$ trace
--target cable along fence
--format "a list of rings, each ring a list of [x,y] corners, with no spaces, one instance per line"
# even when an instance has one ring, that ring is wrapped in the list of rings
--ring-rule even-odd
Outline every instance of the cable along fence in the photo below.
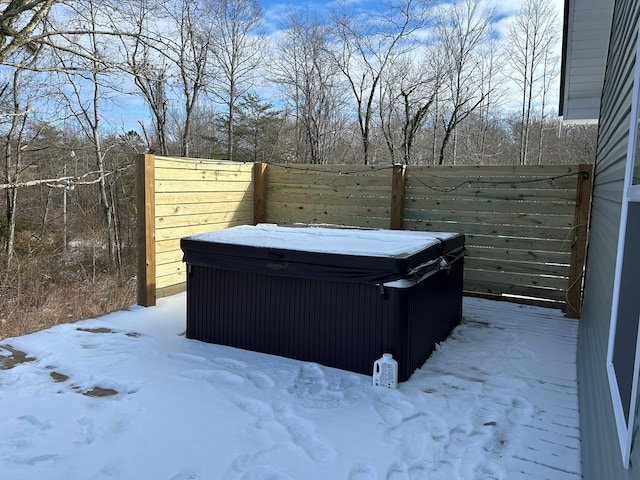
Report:
[[[468,294],[562,308],[567,316],[577,318],[580,311],[593,171],[591,165],[492,166],[410,166],[321,165],[245,163],[139,155],[137,159],[138,177],[138,303],[152,305],[157,297],[183,290],[186,276],[179,241],[183,236],[245,224],[259,223],[327,225],[433,231],[460,232],[466,234],[466,247],[464,291]]]

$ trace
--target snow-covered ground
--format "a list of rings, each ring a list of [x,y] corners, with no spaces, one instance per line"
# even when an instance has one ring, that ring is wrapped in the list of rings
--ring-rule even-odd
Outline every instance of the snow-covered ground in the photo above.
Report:
[[[316,480],[521,479],[576,479],[580,477],[580,451],[575,372],[576,323],[551,310],[465,298],[463,322],[411,379],[392,390],[372,386],[370,377],[303,362],[185,339],[185,294],[159,300],[157,308],[140,307],[0,342],[0,475],[3,480],[170,479]]]

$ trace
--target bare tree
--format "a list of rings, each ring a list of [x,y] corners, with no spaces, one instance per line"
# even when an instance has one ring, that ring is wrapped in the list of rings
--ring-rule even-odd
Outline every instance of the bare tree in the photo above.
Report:
[[[519,139],[520,147],[519,156],[521,164],[527,164],[531,122],[535,100],[539,93],[548,89],[551,73],[550,53],[555,46],[558,36],[559,24],[556,11],[549,0],[525,0],[509,28],[508,41],[510,46],[509,53],[509,62],[514,71],[513,78],[521,94],[520,126]]]
[[[546,110],[549,92],[553,83],[553,82],[559,73],[558,63],[558,58],[550,49],[546,52],[543,64],[543,75],[541,79],[540,112],[540,125],[538,141],[538,148],[537,163],[542,164],[544,141],[544,130],[547,117],[547,112]]]
[[[58,74],[64,87],[61,92],[71,113],[92,145],[96,168],[100,175],[97,183],[99,202],[107,230],[108,249],[113,265],[121,266],[121,245],[118,237],[117,218],[110,192],[111,186],[107,181],[106,150],[102,143],[102,107],[108,100],[108,90],[107,83],[112,70],[110,66],[109,43],[98,33],[101,15],[100,0],[91,0],[77,5],[76,20],[83,25],[78,29],[88,28],[88,33],[82,37],[61,35],[67,42],[63,48],[53,51],[61,68]],[[70,52],[80,54],[68,56]]]
[[[478,88],[487,78],[483,77],[483,59],[481,55],[481,47],[487,42],[492,12],[485,10],[474,0],[465,0],[443,7],[443,13],[437,28],[439,43],[442,47],[441,60],[445,65],[446,76],[445,83],[448,92],[446,100],[448,108],[441,115],[443,138],[439,149],[438,164],[442,165],[445,160],[445,152],[453,136],[453,164],[456,158],[456,127],[478,109],[490,94],[490,88]]]
[[[438,92],[441,87],[442,71],[435,62],[430,49],[422,49],[421,58],[415,55],[401,56],[391,64],[380,91],[380,116],[381,128],[390,153],[392,163],[400,162],[404,164],[414,163],[414,148],[418,135],[429,115],[436,99]]]
[[[150,111],[153,131],[149,133],[143,121],[139,122],[148,147],[160,155],[169,155],[167,127],[168,98],[167,94],[171,63],[167,55],[169,50],[164,39],[157,30],[157,22],[163,23],[168,30],[171,24],[155,0],[139,0],[127,2],[123,1],[110,14],[110,25],[113,29],[125,27],[131,35],[119,35],[116,40],[120,43],[122,58],[118,65],[120,71],[129,74]],[[169,42],[174,36],[169,34]],[[165,8],[172,4],[168,3]]]
[[[334,59],[344,76],[353,95],[356,105],[357,120],[361,136],[363,161],[365,165],[369,163],[372,129],[372,125],[383,74],[395,58],[412,50],[416,45],[411,36],[425,26],[429,11],[429,3],[417,0],[385,1],[376,14],[362,15],[355,17],[344,14],[334,17],[338,48],[334,53]]]
[[[226,122],[227,152],[227,160],[233,160],[234,140],[234,116],[239,100],[254,86],[258,76],[257,71],[265,56],[266,36],[257,33],[262,21],[262,11],[258,0],[218,0],[212,2],[212,22],[209,28],[213,31],[214,38],[211,44],[211,53],[220,72],[219,78],[213,84],[215,94],[225,107]]]
[[[500,45],[493,32],[489,32],[488,39],[484,44],[480,54],[483,59],[481,66],[481,81],[479,86],[482,90],[481,94],[485,99],[478,108],[479,126],[479,130],[477,154],[477,163],[484,164],[486,159],[493,154],[488,150],[489,144],[489,132],[495,128],[496,119],[501,108],[506,94],[506,90],[504,86],[504,81],[505,77],[503,73],[505,62],[503,52]]]
[[[12,113],[9,117],[10,125],[4,140],[4,182],[18,182],[22,168],[21,161],[23,146],[22,141],[22,132],[24,128],[27,111],[21,103],[20,96],[22,85],[20,77],[23,72],[21,69],[15,69],[8,88],[12,106]],[[7,233],[5,249],[7,256],[7,268],[10,266],[14,252],[14,245],[16,221],[16,214],[18,191],[17,187],[5,190]]]
[[[210,3],[190,0],[181,0],[176,11],[169,12],[169,16],[173,18],[177,26],[178,34],[172,55],[172,60],[176,67],[181,100],[183,105],[181,111],[181,127],[179,131],[180,143],[180,155],[186,157],[190,155],[191,133],[193,115],[201,95],[207,85],[211,81],[209,64],[211,51],[215,51],[212,43],[215,30],[211,28],[210,22],[215,14],[212,10]]]
[[[25,46],[34,51],[37,47],[32,38],[37,29],[41,27],[43,22],[46,18],[52,6],[61,0],[6,0],[2,2],[0,2],[6,4],[0,13],[0,64]]]
[[[326,163],[345,121],[342,111],[342,105],[344,94],[339,82],[339,70],[328,54],[328,25],[322,24],[319,16],[308,10],[291,13],[284,38],[276,45],[277,55],[273,68],[274,80],[281,86],[295,120],[296,157],[298,161],[306,163]]]

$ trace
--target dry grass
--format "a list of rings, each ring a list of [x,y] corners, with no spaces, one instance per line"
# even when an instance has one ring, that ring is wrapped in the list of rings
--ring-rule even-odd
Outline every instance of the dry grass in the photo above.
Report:
[[[28,258],[15,262],[0,278],[0,339],[22,335],[60,324],[91,318],[128,307],[135,303],[136,293],[136,282],[132,275],[110,273],[107,268],[87,270],[85,266],[78,262],[72,264],[62,263],[44,258]]]

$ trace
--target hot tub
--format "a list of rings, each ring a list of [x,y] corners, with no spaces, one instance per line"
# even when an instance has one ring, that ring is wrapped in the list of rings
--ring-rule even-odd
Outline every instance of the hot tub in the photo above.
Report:
[[[398,381],[404,381],[425,362],[437,343],[444,340],[461,319],[464,245],[464,234],[445,233],[258,225],[237,227],[183,238],[181,244],[187,266],[187,319],[186,334],[188,338],[319,363],[328,366],[370,375],[375,360],[390,352],[398,362]]]

